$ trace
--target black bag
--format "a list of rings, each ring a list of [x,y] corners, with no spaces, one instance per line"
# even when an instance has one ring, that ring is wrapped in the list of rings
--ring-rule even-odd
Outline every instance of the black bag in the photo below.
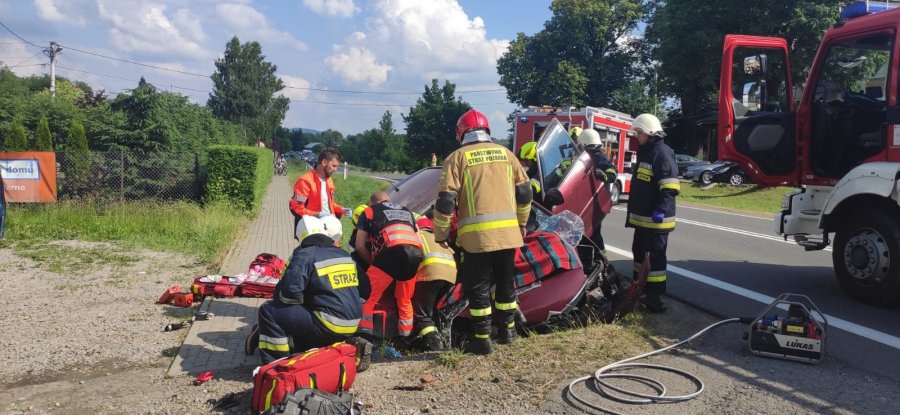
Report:
[[[364,406],[361,402],[354,402],[352,394],[346,391],[339,391],[336,395],[315,389],[304,388],[287,395],[282,403],[272,406],[264,414],[273,415],[352,415],[361,414]]]

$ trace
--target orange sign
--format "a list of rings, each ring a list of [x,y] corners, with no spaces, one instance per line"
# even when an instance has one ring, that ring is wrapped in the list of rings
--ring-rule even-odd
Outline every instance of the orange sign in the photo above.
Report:
[[[6,201],[16,203],[55,203],[57,199],[56,174],[57,170],[55,152],[0,152],[0,172],[2,178]]]

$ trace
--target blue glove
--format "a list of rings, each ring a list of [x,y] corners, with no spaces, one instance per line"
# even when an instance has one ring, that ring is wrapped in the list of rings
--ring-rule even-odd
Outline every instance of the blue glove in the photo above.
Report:
[[[665,215],[663,211],[655,210],[652,214],[652,221],[655,223],[662,223],[664,219]]]

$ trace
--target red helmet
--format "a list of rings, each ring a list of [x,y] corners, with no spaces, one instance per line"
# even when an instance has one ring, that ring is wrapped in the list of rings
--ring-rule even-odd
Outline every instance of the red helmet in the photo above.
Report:
[[[474,109],[471,109],[462,115],[457,122],[456,139],[461,142],[462,136],[468,131],[476,129],[484,129],[490,135],[490,130],[488,120],[484,114]]]
[[[418,219],[416,224],[418,228],[422,229],[426,229],[433,230],[434,228],[434,224],[432,220],[427,217],[422,216],[424,217],[422,217]]]

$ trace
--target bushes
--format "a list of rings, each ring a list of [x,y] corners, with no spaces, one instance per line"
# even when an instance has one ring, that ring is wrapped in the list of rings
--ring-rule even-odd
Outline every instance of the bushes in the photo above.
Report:
[[[274,157],[271,150],[265,149],[241,146],[226,146],[218,145],[209,147],[208,162],[207,198],[209,202],[224,201],[242,209],[255,210],[259,207],[266,188],[273,175]]]

